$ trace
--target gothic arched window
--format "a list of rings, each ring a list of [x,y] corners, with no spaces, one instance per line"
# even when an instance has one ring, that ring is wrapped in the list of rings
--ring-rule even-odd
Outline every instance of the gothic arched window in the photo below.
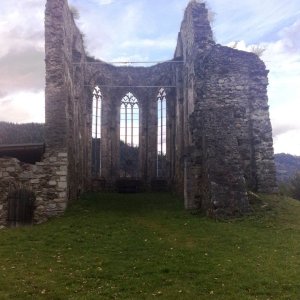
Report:
[[[123,177],[138,177],[138,164],[139,130],[139,105],[137,100],[132,93],[128,93],[121,99],[120,116],[120,138],[121,174],[119,174]]]
[[[120,139],[127,145],[133,147],[139,147],[139,111],[138,100],[134,97],[132,93],[128,93],[121,101],[120,120]]]
[[[100,89],[97,85],[94,89],[93,94],[93,99],[92,126],[92,174],[95,176],[100,176],[101,174],[101,123],[102,101],[102,94]]]
[[[165,90],[161,87],[157,96],[157,173],[157,177],[166,177],[166,134],[167,136],[166,129],[166,94]]]

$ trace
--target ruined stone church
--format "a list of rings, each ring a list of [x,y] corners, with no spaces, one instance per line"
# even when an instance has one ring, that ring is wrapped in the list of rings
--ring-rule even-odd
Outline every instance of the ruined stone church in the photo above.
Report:
[[[272,135],[267,95],[268,73],[263,62],[256,55],[216,44],[214,40],[205,4],[192,1],[187,6],[178,36],[174,57],[168,61],[148,67],[117,66],[87,56],[83,44],[82,35],[78,29],[66,0],[48,0],[46,5],[45,26],[46,100],[45,144],[42,149],[37,145],[28,146],[27,152],[42,151],[40,159],[32,163],[28,163],[9,155],[0,158],[0,225],[6,225],[12,212],[10,207],[21,189],[26,191],[32,205],[31,216],[35,223],[63,213],[69,202],[75,199],[83,192],[91,190],[104,191],[132,191],[171,190],[184,197],[185,209],[197,209],[217,217],[241,215],[249,211],[248,191],[264,192],[268,193],[276,191],[276,184]]]

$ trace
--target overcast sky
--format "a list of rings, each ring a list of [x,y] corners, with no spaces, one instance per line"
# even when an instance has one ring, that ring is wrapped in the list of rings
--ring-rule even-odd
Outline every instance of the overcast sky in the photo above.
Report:
[[[216,14],[212,25],[216,42],[227,46],[238,40],[238,49],[249,50],[254,43],[262,45],[267,48],[262,57],[270,71],[268,93],[274,140],[275,153],[283,152],[300,155],[300,0],[283,1],[279,0],[207,0],[207,6]],[[74,6],[79,10],[80,18],[77,22],[85,36],[87,50],[89,54],[107,61],[141,61],[165,60],[172,58],[180,25],[188,0],[69,0],[69,4]],[[45,0],[0,0],[0,120],[15,122],[44,122],[44,12]]]

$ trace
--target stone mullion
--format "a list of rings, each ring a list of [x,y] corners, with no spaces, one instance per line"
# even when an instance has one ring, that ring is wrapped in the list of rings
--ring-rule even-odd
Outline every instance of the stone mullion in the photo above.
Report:
[[[120,117],[121,97],[117,94],[113,94],[111,97],[111,115],[107,116],[111,119],[109,126],[110,136],[110,143],[109,147],[110,151],[110,176],[112,180],[114,183],[119,176],[120,162]]]
[[[166,101],[166,119],[167,117],[166,124],[166,152],[167,168],[166,173],[168,177],[167,179],[170,183],[170,181],[174,175],[174,171],[175,171],[173,166],[175,151],[175,140],[174,142],[175,134],[175,116],[174,105],[176,102],[176,93],[175,91],[171,91],[167,94]]]
[[[161,128],[160,129],[160,152],[161,156],[160,157],[161,161],[160,165],[161,171],[161,176],[165,170],[164,169],[165,166],[163,164],[163,144],[164,128],[163,111],[163,104],[164,98],[161,98],[160,105],[160,117],[161,119],[160,124]],[[157,154],[157,158],[158,160],[158,156]],[[158,141],[157,142],[158,144]]]
[[[130,107],[131,113],[131,146],[132,148],[134,144],[133,143],[133,107],[132,103]]]
[[[144,90],[139,91],[134,89],[131,91],[138,101],[139,121],[139,128],[138,145],[139,149],[138,166],[138,177],[144,179],[145,175],[145,171],[147,167],[147,164],[145,163],[146,153],[146,149],[147,147],[145,138],[147,129],[146,128],[147,110],[144,106],[146,102],[145,103],[146,95],[146,91]],[[134,124],[133,119],[134,105],[130,105],[131,113],[131,142],[133,145],[133,126]]]
[[[102,106],[102,110],[101,139],[101,145],[100,143],[101,151],[101,160],[102,171],[101,173],[104,178],[109,181],[110,179],[110,163],[111,159],[110,146],[110,134],[109,130],[110,126],[110,119],[109,117],[111,113],[111,109],[109,104],[111,99],[109,93],[105,92],[103,92]]]
[[[148,100],[148,149],[147,153],[148,171],[148,179],[149,181],[155,178],[156,178],[157,166],[156,161],[157,163],[157,124],[158,126],[157,119],[157,96],[158,92],[159,91],[156,90],[149,92],[147,102]]]

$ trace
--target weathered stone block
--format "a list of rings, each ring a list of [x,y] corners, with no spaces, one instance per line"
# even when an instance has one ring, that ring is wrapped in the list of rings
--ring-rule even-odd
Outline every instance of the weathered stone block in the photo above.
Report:
[[[48,208],[52,210],[56,209],[57,207],[56,203],[53,202],[53,203],[48,204]]]
[[[31,179],[30,182],[32,184],[39,184],[40,182],[40,180],[38,179]]]
[[[56,186],[57,184],[58,183],[54,180],[52,180],[48,182],[49,186]]]
[[[50,157],[49,160],[51,163],[56,162],[57,162],[58,158],[57,160],[57,157]]]
[[[65,189],[67,188],[67,182],[58,182],[58,188]]]
[[[8,172],[15,172],[16,170],[16,168],[14,167],[7,167],[5,170]]]
[[[57,170],[56,175],[63,176],[67,176],[67,171],[65,170],[63,171],[58,171]]]
[[[67,177],[65,176],[61,176],[59,179],[60,182],[64,182],[67,181]]]
[[[59,198],[64,199],[66,199],[67,195],[67,193],[65,192],[61,192],[57,195],[59,195]]]
[[[66,165],[62,165],[59,167],[60,171],[67,172],[68,169]]]

